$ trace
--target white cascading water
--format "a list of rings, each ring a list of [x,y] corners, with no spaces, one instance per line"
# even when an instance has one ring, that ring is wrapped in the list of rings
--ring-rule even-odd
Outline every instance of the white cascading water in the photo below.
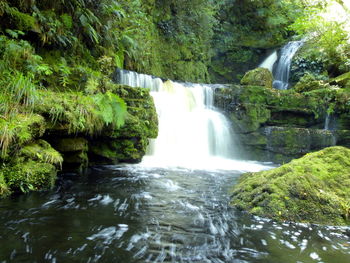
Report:
[[[124,70],[119,70],[119,83],[135,87],[149,88],[153,97],[157,111],[159,120],[159,133],[157,139],[151,141],[147,156],[145,156],[142,163],[151,166],[169,166],[186,167],[196,169],[224,169],[247,170],[251,171],[256,170],[261,170],[262,166],[257,164],[232,160],[235,149],[235,145],[232,130],[231,132],[230,124],[224,115],[214,109],[213,104],[213,90],[210,85],[186,83],[181,83],[168,80],[163,82],[161,79],[152,76]]]
[[[289,85],[290,66],[291,66],[292,59],[295,54],[302,45],[303,45],[304,41],[302,40],[300,41],[293,41],[288,43],[281,49],[281,53],[279,58],[278,63],[275,69],[274,76],[275,79],[273,83],[274,88],[281,90],[285,90],[288,89]]]
[[[277,51],[273,51],[259,66],[260,67],[269,69],[272,74],[273,71],[273,67],[276,62],[278,58]]]

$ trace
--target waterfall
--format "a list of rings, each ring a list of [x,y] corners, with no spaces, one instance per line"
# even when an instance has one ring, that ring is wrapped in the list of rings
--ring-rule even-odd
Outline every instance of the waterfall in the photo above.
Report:
[[[260,67],[269,69],[272,74],[273,71],[273,67],[278,58],[277,51],[273,51],[259,66]]]
[[[234,144],[230,124],[224,115],[214,109],[213,102],[213,88],[209,85],[202,84],[182,83],[169,80],[163,81],[159,78],[147,75],[124,70],[120,70],[118,82],[130,86],[137,87],[150,88],[152,97],[153,96],[159,119],[159,131],[158,138],[151,141],[147,157],[151,157],[159,163],[172,165],[187,166],[191,164],[200,162],[202,166],[209,163],[214,159],[223,159],[227,160],[233,157]]]
[[[281,50],[281,51],[277,66],[276,66],[274,74],[275,80],[273,83],[274,88],[278,89],[283,90],[287,89],[289,85],[289,79],[291,62],[293,57],[300,47],[303,45],[304,41],[302,40],[300,41],[293,41],[286,44]]]
[[[329,126],[330,120],[330,115],[331,114],[327,113],[325,119],[324,126],[324,130],[330,130]]]

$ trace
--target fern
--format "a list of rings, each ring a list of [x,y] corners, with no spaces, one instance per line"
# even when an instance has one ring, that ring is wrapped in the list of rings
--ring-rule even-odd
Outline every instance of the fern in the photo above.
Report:
[[[6,29],[5,32],[11,37],[15,39],[18,39],[20,35],[21,36],[25,35],[26,34],[22,31],[18,30],[14,30]]]
[[[53,149],[49,143],[43,140],[38,140],[38,141],[28,144],[21,149],[19,153],[19,155],[24,156],[31,159],[40,161],[46,163],[54,164],[57,165],[62,166],[63,160],[63,158],[60,153]]]
[[[115,58],[116,67],[122,69],[124,68],[124,49],[119,50],[117,53],[116,51]]]
[[[1,152],[0,156],[5,157],[11,146],[19,146],[30,141],[35,136],[36,132],[42,135],[43,131],[44,120],[42,116],[33,114],[19,114],[11,113],[13,114],[6,117],[8,118],[0,118],[0,146]],[[31,129],[34,125],[38,131]]]
[[[36,101],[38,97],[38,96],[35,85],[33,84],[31,79],[25,76],[21,73],[19,72],[15,72],[13,77],[9,78],[8,83],[4,88],[5,88],[5,93],[8,97],[12,99],[12,102],[14,102],[17,104],[23,104],[26,106],[33,106]]]
[[[101,26],[101,24],[100,20],[96,17],[92,11],[88,9],[84,9],[82,13],[79,17],[79,20],[83,28],[85,33],[91,41],[93,43],[98,44],[101,37],[97,32],[94,26]]]
[[[124,125],[125,119],[127,112],[127,107],[125,101],[115,94],[112,93],[108,91],[104,94],[98,94],[93,97],[95,103],[97,104],[100,111],[100,115],[106,125],[108,125],[112,124],[115,128],[118,128]]]
[[[58,66],[59,72],[59,80],[60,84],[64,87],[67,87],[70,83],[70,79],[69,77],[71,73],[71,71],[68,65],[67,64],[66,60],[63,58],[61,58],[61,61]]]

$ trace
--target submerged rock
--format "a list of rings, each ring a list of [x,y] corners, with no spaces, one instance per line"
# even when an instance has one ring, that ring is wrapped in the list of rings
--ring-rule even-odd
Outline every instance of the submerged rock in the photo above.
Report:
[[[273,79],[273,75],[272,74],[268,69],[264,68],[257,68],[247,72],[242,79],[241,82],[242,85],[261,86],[267,87],[268,88],[272,88]]]
[[[271,170],[254,173],[247,173],[242,176],[238,184],[233,188],[231,204],[239,209],[247,211],[252,214],[277,220],[314,223],[334,225],[348,225],[350,217],[350,149],[344,147],[336,146],[327,148],[317,152],[311,153],[282,166]]]

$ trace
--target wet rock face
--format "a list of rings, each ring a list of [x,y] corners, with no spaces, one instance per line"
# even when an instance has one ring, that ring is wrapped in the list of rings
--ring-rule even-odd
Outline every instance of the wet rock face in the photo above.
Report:
[[[284,221],[306,222],[333,225],[348,225],[350,222],[350,207],[348,201],[350,197],[350,149],[337,146],[326,148],[318,152],[306,154],[305,156],[282,166],[268,171],[244,174],[237,185],[235,185],[232,191],[232,205],[256,215]]]
[[[216,89],[215,96],[215,106],[220,109],[229,117],[232,122],[233,129],[239,137],[243,147],[246,151],[246,158],[281,163],[297,158],[311,151],[319,150],[329,146],[340,145],[346,146],[350,145],[349,135],[350,129],[349,109],[345,107],[347,95],[331,87],[321,89],[304,93],[299,93],[292,89],[281,91],[259,86],[249,86],[231,85],[224,88]],[[326,113],[332,107],[333,114],[330,118]]]

